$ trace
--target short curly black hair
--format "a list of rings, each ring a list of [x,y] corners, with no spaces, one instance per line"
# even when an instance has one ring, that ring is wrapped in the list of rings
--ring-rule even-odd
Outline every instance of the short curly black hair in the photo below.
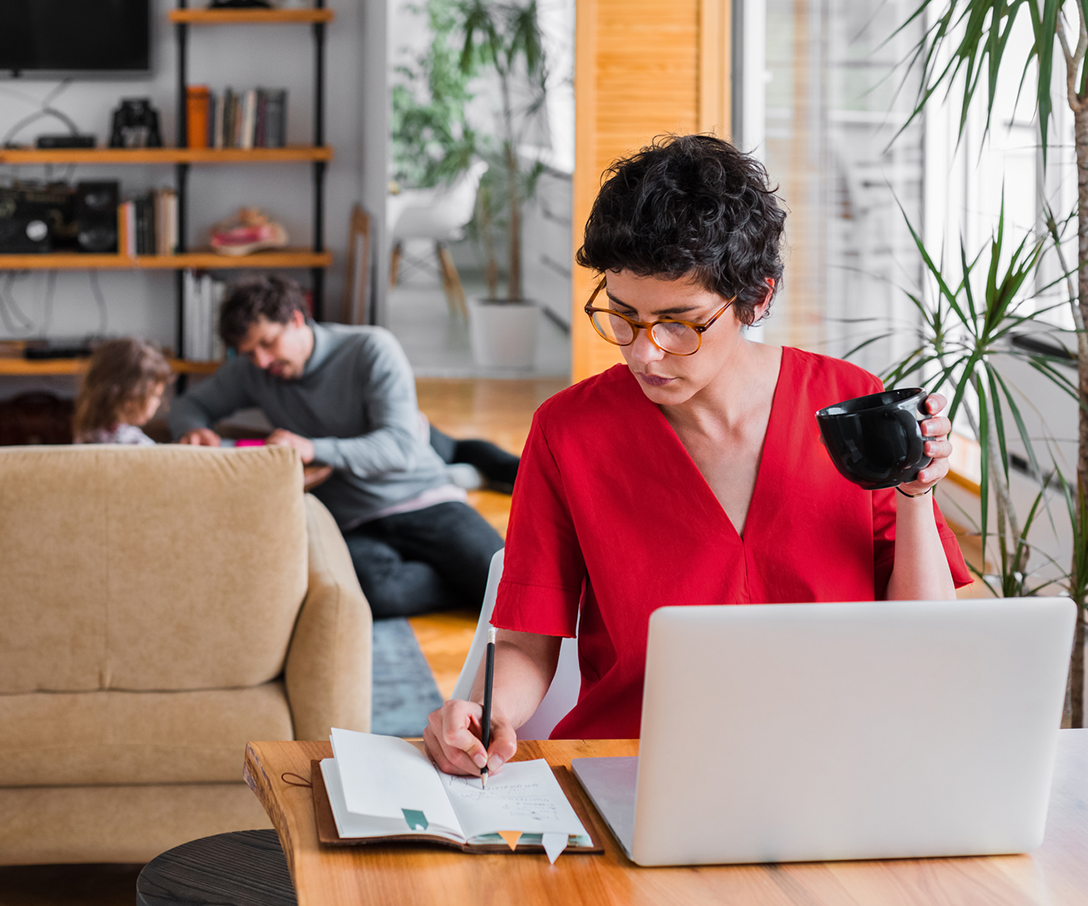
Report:
[[[578,264],[601,272],[627,270],[639,276],[656,276],[670,279],[693,278],[700,286],[725,298],[736,296],[733,312],[747,325],[754,322],[756,306],[765,299],[770,279],[776,292],[784,272],[779,249],[786,215],[761,162],[711,135],[661,136],[635,154],[615,162],[594,203],[586,225],[583,244],[576,257]]]
[[[262,317],[270,322],[285,324],[289,322],[296,310],[307,314],[302,289],[295,280],[275,275],[264,275],[243,279],[230,287],[219,311],[218,328],[220,336],[228,348],[235,349],[245,338],[251,326]]]

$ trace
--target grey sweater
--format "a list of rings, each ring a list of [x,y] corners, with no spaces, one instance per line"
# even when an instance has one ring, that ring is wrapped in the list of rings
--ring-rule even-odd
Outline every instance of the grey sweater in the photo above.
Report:
[[[238,356],[172,404],[169,421],[175,440],[193,428],[208,427],[240,409],[259,407],[273,425],[313,440],[316,460],[334,466],[333,476],[314,491],[344,530],[387,507],[410,500],[448,482],[444,463],[421,434],[413,374],[403,350],[390,332],[379,327],[353,327],[309,322],[314,334],[314,349],[298,380],[278,379]]]

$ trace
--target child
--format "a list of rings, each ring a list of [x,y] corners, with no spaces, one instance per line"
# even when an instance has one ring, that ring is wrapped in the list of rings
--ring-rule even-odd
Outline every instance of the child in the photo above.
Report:
[[[170,367],[157,345],[135,338],[120,338],[103,343],[95,351],[76,402],[73,423],[74,443],[154,445],[154,441],[139,428],[150,420],[158,409],[166,387],[173,377]]]

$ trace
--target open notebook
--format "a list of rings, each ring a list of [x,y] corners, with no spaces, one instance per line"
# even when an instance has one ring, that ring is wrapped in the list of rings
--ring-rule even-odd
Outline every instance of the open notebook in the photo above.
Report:
[[[507,763],[501,772],[490,777],[484,790],[479,778],[443,774],[416,746],[400,738],[332,729],[333,759],[324,759],[314,774],[315,805],[321,842],[337,844],[402,841],[431,842],[473,852],[546,852],[553,861],[562,852],[601,852],[546,760]]]

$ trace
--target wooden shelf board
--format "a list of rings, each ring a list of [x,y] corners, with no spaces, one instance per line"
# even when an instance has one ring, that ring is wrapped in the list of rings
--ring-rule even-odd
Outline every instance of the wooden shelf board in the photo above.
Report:
[[[331,252],[317,253],[301,249],[259,251],[251,255],[235,257],[220,255],[210,251],[199,251],[167,256],[148,255],[132,258],[115,254],[91,254],[75,253],[0,255],[0,270],[36,270],[165,269],[201,268],[210,270],[264,268],[300,268],[329,267],[333,261]]]
[[[330,161],[333,157],[333,149],[328,146],[289,146],[284,148],[221,149],[157,148],[135,149],[99,148],[81,149],[0,149],[0,164],[16,165],[51,164],[172,164],[180,163],[203,164],[283,163],[292,162]]]
[[[9,355],[0,355],[0,376],[69,375],[77,375],[86,372],[89,362],[89,357],[58,358],[54,359],[30,359]],[[220,367],[221,362],[192,361],[169,358],[169,364],[174,372],[180,374],[210,374]]]
[[[331,22],[334,18],[334,10],[322,8],[323,9],[289,9],[281,10],[257,9],[173,9],[168,12],[169,21],[176,24],[181,23],[196,25],[239,24],[302,24]]]

